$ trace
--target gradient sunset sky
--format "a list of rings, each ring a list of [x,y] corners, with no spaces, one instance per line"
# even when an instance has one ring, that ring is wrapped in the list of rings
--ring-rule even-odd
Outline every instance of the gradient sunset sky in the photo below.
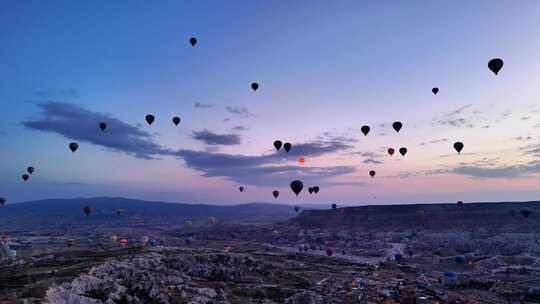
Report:
[[[0,195],[13,202],[50,198],[113,196],[180,202],[231,203],[256,202],[366,204],[520,200],[540,200],[540,2],[533,1],[229,1],[25,1],[1,1],[0,16]],[[297,199],[288,187],[293,179],[303,180],[306,188],[317,184],[322,188],[318,195],[303,193]],[[489,59],[500,57],[506,63],[497,77],[486,67]],[[271,143],[277,139],[293,144],[292,153],[276,152]],[[29,181],[23,183],[21,176],[29,165],[37,168]],[[386,154],[388,147],[409,149],[406,156]],[[156,122],[148,127],[143,117],[150,113],[156,115]],[[457,140],[466,146],[460,155],[451,146]],[[397,134],[390,125],[397,120],[403,122],[403,129]],[[81,145],[75,154],[67,147],[73,140]],[[360,131],[361,125],[369,125],[372,131],[365,137]],[[110,125],[104,133],[97,126],[102,119]],[[183,118],[178,128],[171,121],[173,115]],[[270,195],[275,188],[282,193],[277,201]],[[197,36],[198,44],[192,48],[187,39]],[[261,84],[257,92],[250,90],[252,81]],[[376,178],[369,178],[369,170],[376,170]],[[302,155],[307,160],[302,166],[297,160]],[[436,96],[430,91],[434,87],[441,89]],[[246,187],[245,194],[238,191],[240,184]]]

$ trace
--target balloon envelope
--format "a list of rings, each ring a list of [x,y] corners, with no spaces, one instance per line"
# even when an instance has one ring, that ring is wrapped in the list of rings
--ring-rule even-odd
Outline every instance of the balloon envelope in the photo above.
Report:
[[[439,91],[440,90],[436,87],[435,86],[432,90],[433,94],[435,94],[436,95]]]
[[[369,171],[369,175],[372,177],[374,177],[376,173],[374,170],[370,170],[372,171]]]
[[[292,146],[293,145],[287,142],[283,145],[284,148],[287,153],[291,150]]]
[[[458,207],[463,207],[464,205],[463,201],[458,201],[457,204]]]
[[[251,85],[252,90],[255,91],[259,88],[259,84],[255,82],[254,81]]]
[[[273,145],[278,152],[281,148],[283,144],[280,140],[275,140],[273,143]]]
[[[295,206],[294,208],[295,212],[297,212],[301,209],[300,208],[299,206]]]
[[[275,190],[272,192],[273,197],[276,199],[277,199],[279,195],[279,191]]]
[[[173,117],[172,122],[173,120],[173,123],[177,126],[181,121],[182,120],[178,117]]]
[[[454,149],[459,153],[461,152],[464,147],[464,144],[461,142],[455,142],[453,145]]]
[[[88,206],[86,206],[83,208],[83,212],[88,216],[92,211],[92,208]]]
[[[27,174],[23,174],[22,177],[23,181],[27,181],[29,179],[29,175]]]
[[[395,150],[393,148],[389,148],[388,151],[388,153],[391,157],[395,152]]]
[[[79,147],[77,143],[73,142],[69,144],[69,149],[74,153],[78,148]]]
[[[396,132],[399,132],[400,131],[402,127],[402,123],[398,121],[397,121],[392,124],[393,128]]]
[[[99,128],[103,131],[107,128],[107,124],[103,122],[102,121],[99,125]]]
[[[366,125],[365,125],[361,127],[361,131],[366,137],[368,133],[369,133],[370,129],[370,127]]]
[[[27,168],[27,172],[30,174],[32,174],[35,170],[35,168],[31,166]]]
[[[332,209],[335,209],[333,210],[337,209],[337,204],[334,203],[330,206],[332,206]]]
[[[191,37],[189,40],[189,43],[192,45],[190,46],[195,46],[197,43],[197,39],[195,37]]]
[[[313,192],[313,187],[309,187],[308,190],[309,194],[312,194]]]
[[[6,198],[0,197],[0,205],[4,205],[6,201]]]
[[[316,195],[318,193],[320,189],[319,186],[315,186],[313,187],[313,191]]]
[[[244,192],[244,187],[242,186],[240,186],[239,189],[240,192]]]
[[[403,156],[405,156],[408,150],[406,150],[408,149],[403,147],[399,149],[400,154]]]
[[[155,116],[151,114],[149,114],[145,116],[145,119],[149,126],[150,125],[155,121]]]
[[[488,63],[488,68],[496,75],[498,75],[498,73],[502,68],[504,64],[503,60],[499,58],[492,58]]]
[[[299,180],[295,180],[291,182],[290,186],[291,190],[296,194],[297,197],[299,195],[303,188],[303,183]]]

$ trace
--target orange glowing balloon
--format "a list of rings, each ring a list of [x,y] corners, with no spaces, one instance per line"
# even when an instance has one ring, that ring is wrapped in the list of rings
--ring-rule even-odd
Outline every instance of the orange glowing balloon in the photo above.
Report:
[[[301,156],[298,161],[302,166],[305,162],[305,158],[302,156]]]

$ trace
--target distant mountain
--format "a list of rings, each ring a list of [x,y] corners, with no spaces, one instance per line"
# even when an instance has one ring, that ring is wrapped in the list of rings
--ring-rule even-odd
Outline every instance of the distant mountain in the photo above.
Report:
[[[266,203],[252,203],[228,206],[201,204],[188,204],[147,201],[133,199],[106,197],[97,198],[54,199],[35,201],[0,206],[0,228],[29,225],[33,226],[54,225],[86,222],[105,223],[113,221],[156,223],[164,224],[169,223],[179,224],[186,219],[203,220],[211,216],[215,217],[220,221],[237,221],[249,223],[282,221],[297,215],[292,206]],[[85,206],[92,207],[91,215],[87,216],[82,212]],[[116,209],[124,209],[121,215],[116,214]]]
[[[398,205],[378,205],[319,210],[305,210],[299,216],[289,220],[287,224],[291,226],[299,226],[303,228],[319,228],[323,229],[331,227],[346,229],[357,229],[367,231],[400,231],[418,228],[438,230],[466,229],[473,230],[480,227],[487,229],[493,229],[514,232],[540,228],[540,201],[532,201],[528,202],[467,203],[460,207],[455,204],[420,204]]]

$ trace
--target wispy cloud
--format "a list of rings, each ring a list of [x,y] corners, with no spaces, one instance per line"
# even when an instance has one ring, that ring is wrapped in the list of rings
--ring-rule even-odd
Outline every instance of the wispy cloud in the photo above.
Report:
[[[210,108],[214,107],[214,105],[212,104],[208,104],[197,102],[195,102],[194,105],[195,108],[199,109]]]
[[[249,109],[244,106],[226,106],[225,108],[227,112],[231,113],[229,114],[237,115],[243,118],[246,118],[254,116],[256,116],[250,112]]]
[[[37,119],[23,121],[22,124],[29,129],[60,134],[66,138],[82,142],[86,142],[105,147],[115,151],[122,152],[132,155],[138,158],[150,159],[160,155],[167,155],[170,151],[153,142],[151,134],[143,130],[139,127],[130,125],[117,119],[101,113],[90,111],[74,104],[59,102],[48,102],[46,103],[37,104],[41,111],[41,117]],[[106,122],[108,126],[107,130],[103,133],[98,127],[100,122]]]
[[[241,137],[237,134],[218,134],[208,130],[203,130],[201,131],[194,131],[192,134],[192,138],[196,140],[201,141],[208,145],[239,145],[241,142]]]
[[[240,131],[238,132],[248,131],[249,129],[249,128],[239,125],[237,126],[235,126],[231,129],[234,131]]]

